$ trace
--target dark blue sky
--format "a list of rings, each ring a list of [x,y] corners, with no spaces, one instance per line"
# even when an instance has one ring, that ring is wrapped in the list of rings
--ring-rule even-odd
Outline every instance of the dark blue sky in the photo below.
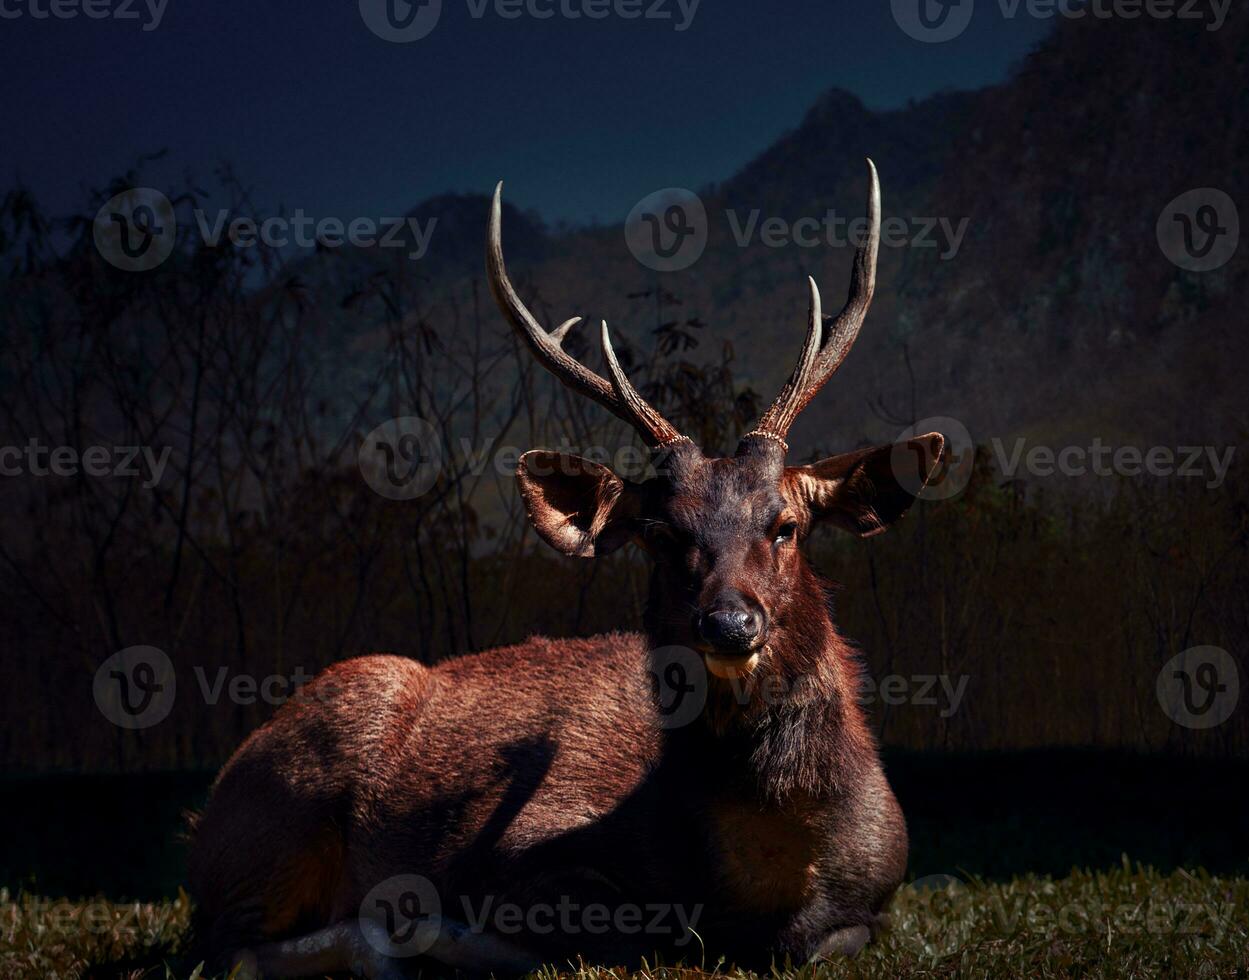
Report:
[[[673,20],[501,18],[490,1],[480,19],[471,11],[484,0],[445,0],[436,29],[413,44],[388,44],[367,29],[356,0],[133,0],[139,20],[34,18],[28,5],[46,7],[50,0],[0,0],[18,18],[0,20],[0,133],[0,191],[20,178],[54,214],[89,205],[86,190],[121,172],[144,152],[168,147],[170,158],[146,174],[158,186],[190,172],[209,184],[214,164],[228,160],[253,189],[262,208],[301,208],[314,216],[390,216],[444,190],[487,192],[499,176],[508,179],[509,199],[552,220],[620,220],[640,197],[662,186],[698,186],[727,176],[799,121],[816,96],[834,85],[850,89],[874,107],[892,107],[946,88],[978,87],[999,80],[1051,27],[1025,16],[1004,20],[996,4],[982,4],[966,33],[948,44],[919,44],[898,28],[884,0],[702,0],[684,32],[677,0],[665,0]],[[144,32],[149,3],[167,3],[157,29]],[[584,0],[538,0],[544,6]]]

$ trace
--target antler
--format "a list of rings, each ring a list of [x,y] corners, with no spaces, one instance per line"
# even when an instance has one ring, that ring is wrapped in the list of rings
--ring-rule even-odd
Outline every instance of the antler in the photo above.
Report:
[[[610,382],[580,363],[562,349],[562,340],[582,318],[574,317],[548,332],[524,305],[508,278],[503,257],[501,238],[501,181],[495,190],[490,214],[486,255],[487,276],[492,293],[501,311],[541,364],[571,389],[595,401],[635,428],[650,447],[661,448],[686,439],[645,400],[628,381],[615,356],[604,320],[601,330],[601,344],[611,378]]]
[[[873,297],[880,235],[881,199],[877,170],[868,158],[869,186],[867,205],[868,233],[856,251],[848,300],[828,329],[824,328],[819,291],[814,279],[809,277],[810,302],[808,331],[797,365],[776,400],[755,429],[746,435],[773,439],[786,447],[785,438],[792,423],[841,365],[856,340]]]

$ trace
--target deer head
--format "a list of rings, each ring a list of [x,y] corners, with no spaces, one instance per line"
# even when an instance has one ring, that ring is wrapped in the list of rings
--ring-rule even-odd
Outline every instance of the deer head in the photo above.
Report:
[[[749,677],[765,660],[817,658],[830,627],[820,584],[798,547],[816,524],[824,521],[864,538],[879,533],[903,516],[915,498],[899,478],[898,466],[914,467],[905,482],[917,491],[937,467],[945,440],[939,433],[925,434],[898,446],[882,446],[827,458],[810,465],[786,466],[786,436],[795,419],[843,363],[859,332],[873,296],[880,229],[880,193],[876,169],[869,159],[868,233],[856,252],[848,300],[839,314],[825,323],[817,284],[809,278],[809,314],[805,341],[790,379],[754,430],[743,436],[732,458],[708,458],[638,393],[621,369],[604,322],[599,333],[608,378],[587,368],[562,350],[562,340],[581,318],[572,318],[548,332],[521,302],[507,275],[501,247],[501,183],[495,192],[488,231],[487,266],[490,287],[503,313],[540,362],[569,387],[595,401],[634,427],[653,452],[654,475],[639,483],[622,478],[606,466],[562,453],[536,449],[521,456],[516,474],[531,523],[544,541],[567,555],[593,558],[633,540],[655,562],[645,625],[654,644],[681,644],[701,652],[711,673],[721,677]]]

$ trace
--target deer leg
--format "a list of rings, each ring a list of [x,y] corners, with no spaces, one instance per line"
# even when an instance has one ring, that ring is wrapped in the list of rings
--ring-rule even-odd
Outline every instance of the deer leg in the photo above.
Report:
[[[475,931],[459,921],[442,918],[436,939],[425,955],[446,966],[472,973],[519,974],[531,972],[541,966],[542,959],[530,950],[489,932]]]
[[[333,972],[348,971],[375,980],[401,980],[405,976],[400,961],[386,955],[368,941],[360,924],[353,922],[340,922],[304,936],[263,944],[241,952],[234,959],[239,965],[236,977],[240,980],[258,980],[262,978],[322,976]]]
[[[837,929],[826,935],[808,961],[812,963],[827,959],[839,957],[854,957],[871,938],[871,930],[865,925],[856,925]]]
[[[380,923],[366,919],[360,921],[341,922],[304,936],[262,945],[241,952],[235,959],[241,966],[237,977],[242,978],[320,976],[338,971],[348,971],[375,980],[402,980],[409,975],[404,964],[410,957],[393,955],[404,950],[394,945]],[[476,974],[522,974],[541,966],[541,959],[529,951],[498,936],[473,930],[463,923],[443,918],[436,922],[437,934],[421,955],[453,969]]]

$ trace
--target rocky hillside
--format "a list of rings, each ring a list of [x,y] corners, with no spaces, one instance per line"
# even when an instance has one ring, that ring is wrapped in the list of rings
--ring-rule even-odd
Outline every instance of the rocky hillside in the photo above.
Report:
[[[797,241],[788,233],[800,219],[859,219],[865,192],[863,156],[871,155],[880,169],[887,217],[897,221],[896,241],[882,249],[878,296],[859,347],[794,432],[800,448],[833,449],[891,436],[901,420],[948,414],[962,421],[979,443],[1023,434],[1058,445],[1094,438],[1135,444],[1238,441],[1248,425],[1238,378],[1247,350],[1244,309],[1249,246],[1216,271],[1186,271],[1165,255],[1155,230],[1168,203],[1192,189],[1218,188],[1244,210],[1248,205],[1249,9],[1241,8],[1218,33],[1180,21],[1067,21],[998,88],[940,96],[891,112],[871,112],[845,91],[828,92],[801,123],[720,185],[698,191],[707,213],[708,245],[700,259],[681,271],[653,273],[632,257],[619,225],[548,236],[533,216],[508,215],[505,239],[515,272],[539,292],[554,321],[579,312],[591,322],[605,316],[623,339],[641,345],[659,322],[674,315],[704,322],[700,352],[717,358],[730,343],[737,375],[769,398],[789,370],[805,329],[805,275],[821,282],[827,310],[842,301],[852,253],[842,225],[836,241]],[[425,271],[435,291],[477,275],[487,198],[450,196],[423,205],[417,213],[441,218]],[[654,307],[656,285],[675,298],[665,310]],[[767,219],[782,219],[775,242],[762,233]]]

